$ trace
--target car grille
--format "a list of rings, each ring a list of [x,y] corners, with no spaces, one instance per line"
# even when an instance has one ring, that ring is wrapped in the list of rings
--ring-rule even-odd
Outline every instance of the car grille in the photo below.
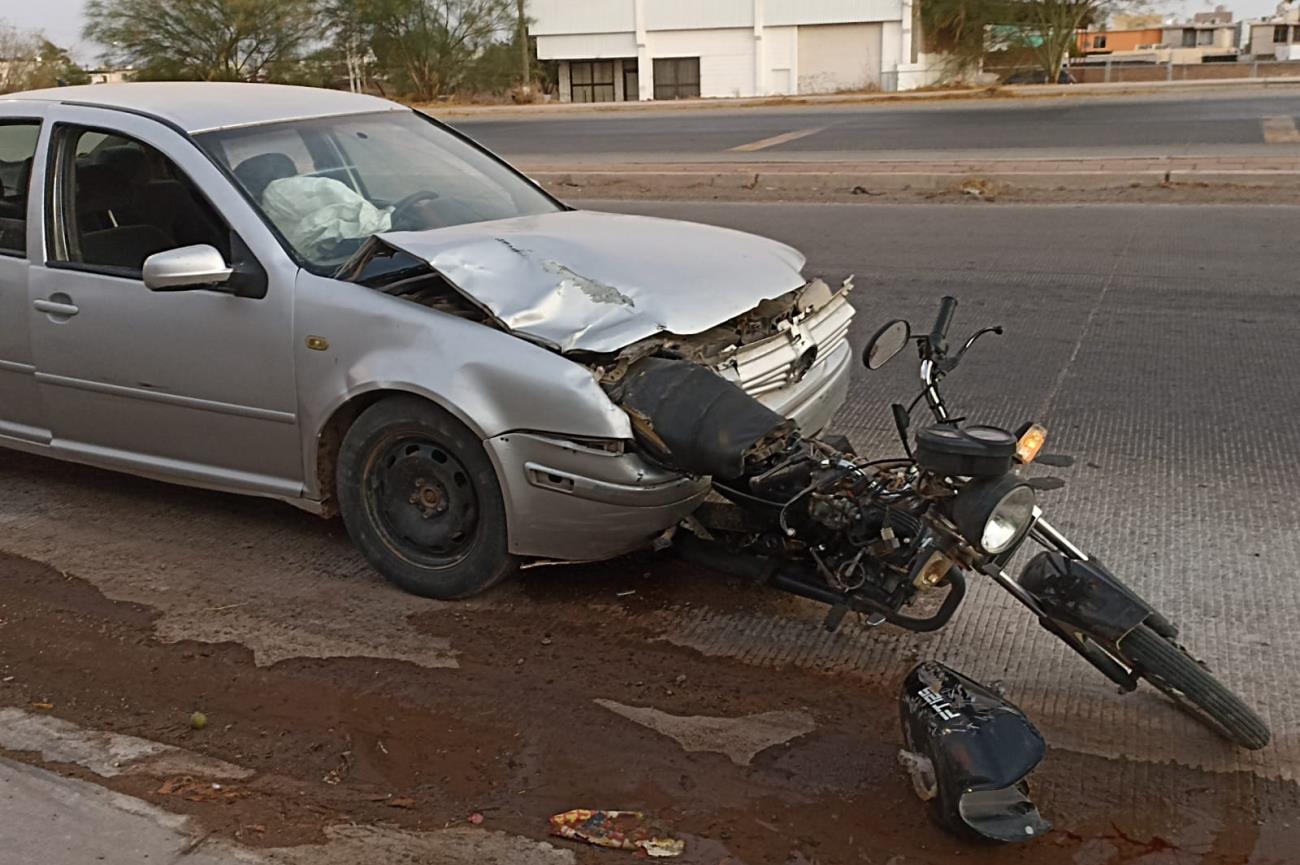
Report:
[[[817,311],[788,326],[781,332],[759,342],[742,347],[716,368],[719,373],[737,384],[751,396],[758,397],[799,382],[813,369],[826,360],[846,339],[854,311],[842,292]]]

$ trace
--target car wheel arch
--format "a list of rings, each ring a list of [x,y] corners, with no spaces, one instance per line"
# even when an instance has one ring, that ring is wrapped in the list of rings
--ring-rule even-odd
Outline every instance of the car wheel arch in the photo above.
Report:
[[[412,397],[424,400],[445,412],[463,425],[481,441],[484,437],[482,429],[462,412],[434,395],[419,389],[388,385],[376,385],[352,392],[326,413],[325,419],[318,427],[310,442],[311,451],[308,476],[315,480],[316,488],[307,495],[320,501],[319,513],[328,518],[338,514],[334,491],[339,451],[347,432],[364,411],[382,400],[401,397]]]

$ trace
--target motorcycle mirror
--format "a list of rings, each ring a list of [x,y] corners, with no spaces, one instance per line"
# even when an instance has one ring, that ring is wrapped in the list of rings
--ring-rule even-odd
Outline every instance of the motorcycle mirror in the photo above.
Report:
[[[883,325],[868,341],[863,349],[862,358],[863,365],[870,370],[877,370],[891,359],[905,346],[911,337],[910,325],[904,320],[892,320]]]

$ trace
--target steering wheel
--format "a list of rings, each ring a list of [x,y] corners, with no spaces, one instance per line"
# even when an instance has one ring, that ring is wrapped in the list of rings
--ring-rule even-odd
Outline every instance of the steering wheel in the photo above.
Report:
[[[435,210],[425,205],[438,199],[440,194],[427,190],[420,190],[404,197],[394,204],[391,221],[394,228],[400,230],[414,230],[441,227],[442,223]]]

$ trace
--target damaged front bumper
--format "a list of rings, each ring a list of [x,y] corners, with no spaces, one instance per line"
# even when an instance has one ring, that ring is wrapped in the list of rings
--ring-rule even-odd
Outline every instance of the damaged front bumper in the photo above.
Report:
[[[612,442],[613,450],[536,433],[514,432],[487,439],[484,444],[499,476],[507,505],[510,553],[535,558],[577,561],[609,558],[646,546],[654,537],[692,512],[710,489],[709,479],[688,476],[655,465],[638,454],[622,451],[622,443]]]
[[[906,678],[900,699],[905,745],[901,758],[920,797],[930,803],[933,816],[941,826],[956,833],[1001,842],[1025,841],[1045,834],[1051,827],[1028,797],[1026,778],[1045,755],[1045,743],[1038,731],[1020,710],[985,686],[937,662],[923,662]]]

